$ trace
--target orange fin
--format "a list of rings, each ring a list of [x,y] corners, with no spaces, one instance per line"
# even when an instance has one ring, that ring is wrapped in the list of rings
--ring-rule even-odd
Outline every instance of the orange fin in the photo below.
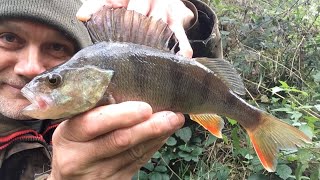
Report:
[[[222,118],[219,116],[215,114],[201,114],[193,115],[195,114],[190,114],[190,118],[198,123],[206,129],[215,136],[219,138],[222,138],[222,135],[221,130],[222,130],[224,126],[224,122]]]
[[[302,146],[306,143],[311,143],[311,139],[302,132],[296,128],[278,119],[273,116],[263,112],[261,115],[261,124],[253,130],[247,129],[250,138],[256,152],[264,168],[270,172],[274,172],[276,169],[277,161],[276,156],[279,150],[296,150],[298,146]]]

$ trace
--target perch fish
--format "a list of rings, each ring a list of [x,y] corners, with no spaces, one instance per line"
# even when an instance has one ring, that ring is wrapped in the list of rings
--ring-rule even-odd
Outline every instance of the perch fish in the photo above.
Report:
[[[258,156],[265,169],[271,172],[275,171],[277,162],[276,155],[279,150],[291,150],[310,142],[310,138],[294,127],[263,111],[258,109],[247,103],[236,94],[245,95],[244,84],[234,68],[226,61],[222,59],[200,58],[189,59],[172,53],[167,47],[173,34],[165,23],[124,9],[103,9],[91,17],[86,24],[90,34],[95,44],[81,50],[66,62],[37,76],[22,89],[22,94],[32,103],[23,110],[22,114],[39,119],[57,119],[70,117],[98,106],[127,101],[143,101],[149,103],[155,112],[167,110],[189,114],[192,120],[197,122],[217,137],[221,137],[221,130],[225,124],[218,114],[237,120],[247,132]]]

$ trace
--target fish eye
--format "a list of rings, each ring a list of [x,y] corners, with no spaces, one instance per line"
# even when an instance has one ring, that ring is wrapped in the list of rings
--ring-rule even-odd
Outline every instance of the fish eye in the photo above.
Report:
[[[58,74],[49,74],[46,79],[49,84],[54,87],[58,86],[60,85],[62,81],[62,77]]]

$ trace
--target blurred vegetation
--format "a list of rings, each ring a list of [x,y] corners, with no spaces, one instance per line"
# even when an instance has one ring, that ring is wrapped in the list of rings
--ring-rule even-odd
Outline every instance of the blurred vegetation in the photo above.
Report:
[[[284,152],[280,153],[276,172],[270,173],[264,170],[255,152],[245,131],[233,119],[226,119],[226,124],[223,131],[224,139],[217,139],[201,127],[197,125],[186,127],[178,131],[169,140],[139,172],[134,179],[152,179],[156,180],[175,179],[247,179],[251,180],[278,179],[301,179],[320,180],[320,32],[320,0],[276,0],[272,1],[262,0],[213,0],[209,1],[203,0],[216,10],[219,20],[221,33],[223,38],[224,52],[225,57],[235,66],[243,78],[248,92],[244,98],[252,104],[275,115],[290,124],[294,125],[312,138],[313,143],[294,152]]]

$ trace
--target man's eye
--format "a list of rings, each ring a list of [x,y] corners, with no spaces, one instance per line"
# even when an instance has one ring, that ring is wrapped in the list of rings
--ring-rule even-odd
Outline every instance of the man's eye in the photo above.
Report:
[[[60,44],[54,43],[56,44],[52,44],[51,47],[54,51],[65,51],[66,48],[62,45]]]
[[[21,48],[23,46],[24,42],[24,40],[20,38],[20,37],[15,34],[11,33],[0,33],[0,48],[5,48],[14,50],[15,49]]]
[[[11,43],[19,41],[18,40],[18,39],[16,35],[9,33],[4,33],[0,35],[0,38],[7,42]]]
[[[61,58],[65,59],[67,57],[71,56],[73,52],[70,49],[67,45],[60,43],[49,43],[48,45],[47,43],[46,49],[47,53],[55,57],[56,58]]]

